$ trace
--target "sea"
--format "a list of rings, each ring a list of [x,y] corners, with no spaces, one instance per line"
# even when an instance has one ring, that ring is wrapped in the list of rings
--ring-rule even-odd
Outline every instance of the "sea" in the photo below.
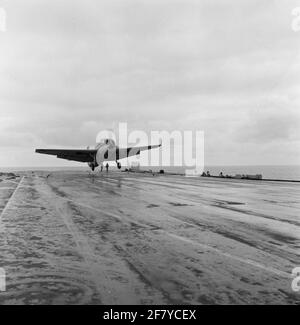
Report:
[[[300,181],[300,165],[286,165],[282,166],[274,165],[254,165],[248,166],[244,165],[234,166],[230,166],[205,166],[204,171],[209,171],[211,175],[217,176],[222,172],[224,176],[229,175],[233,176],[237,174],[252,175],[261,174],[264,179],[294,180]],[[69,171],[84,170],[88,171],[90,169],[86,166],[87,167],[0,167],[0,172],[7,172],[30,171],[43,171],[41,170],[50,171],[56,171],[67,170]],[[179,174],[184,174],[187,168],[183,167],[164,167],[159,166],[157,167],[140,167],[141,170],[147,170],[158,171],[162,169],[166,172],[178,173]],[[112,169],[116,169],[113,166]]]

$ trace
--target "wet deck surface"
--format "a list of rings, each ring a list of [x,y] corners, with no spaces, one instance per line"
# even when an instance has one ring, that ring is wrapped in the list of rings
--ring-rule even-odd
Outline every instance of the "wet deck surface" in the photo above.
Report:
[[[173,176],[154,176],[113,172],[92,177],[86,172],[58,172],[50,173],[36,172],[22,175],[18,178],[0,179],[0,265],[6,272],[6,292],[0,292],[0,304],[232,304],[291,304],[300,303],[300,294],[291,290],[291,273],[293,268],[300,265],[300,185],[291,183],[261,182],[218,179],[198,179]]]

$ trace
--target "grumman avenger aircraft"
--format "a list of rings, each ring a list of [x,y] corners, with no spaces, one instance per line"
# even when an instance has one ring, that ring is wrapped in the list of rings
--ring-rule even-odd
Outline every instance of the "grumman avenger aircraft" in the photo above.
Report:
[[[88,166],[94,171],[99,165],[103,170],[103,163],[105,162],[116,161],[118,169],[121,169],[121,164],[119,161],[120,159],[124,159],[129,157],[139,155],[141,151],[149,150],[161,147],[161,144],[157,145],[142,146],[138,147],[119,148],[116,144],[114,140],[110,138],[106,138],[97,143],[94,150],[89,148],[85,149],[36,149],[36,153],[54,155],[58,158],[74,161],[88,163]]]

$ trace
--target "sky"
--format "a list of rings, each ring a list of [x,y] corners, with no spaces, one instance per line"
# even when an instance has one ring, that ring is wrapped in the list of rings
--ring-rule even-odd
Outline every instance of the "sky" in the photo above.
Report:
[[[128,130],[161,131],[203,130],[205,134],[205,164],[210,165],[287,165],[300,163],[300,31],[294,31],[292,10],[300,5],[297,0],[95,0],[0,0],[0,7],[6,12],[6,31],[0,31],[0,166],[75,166],[79,164],[33,153],[35,148],[82,148],[94,144],[97,133],[105,128],[113,129],[121,122],[128,122]]]

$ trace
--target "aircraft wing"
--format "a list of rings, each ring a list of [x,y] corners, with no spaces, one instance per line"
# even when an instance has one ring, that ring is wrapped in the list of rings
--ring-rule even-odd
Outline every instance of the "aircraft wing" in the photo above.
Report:
[[[97,150],[91,149],[36,149],[36,153],[51,155],[57,156],[57,158],[81,162],[94,162],[95,156],[97,152]]]
[[[127,158],[132,156],[139,155],[141,151],[144,151],[153,149],[161,147],[161,144],[157,145],[153,145],[136,147],[122,148],[118,148],[117,151],[117,159]]]

